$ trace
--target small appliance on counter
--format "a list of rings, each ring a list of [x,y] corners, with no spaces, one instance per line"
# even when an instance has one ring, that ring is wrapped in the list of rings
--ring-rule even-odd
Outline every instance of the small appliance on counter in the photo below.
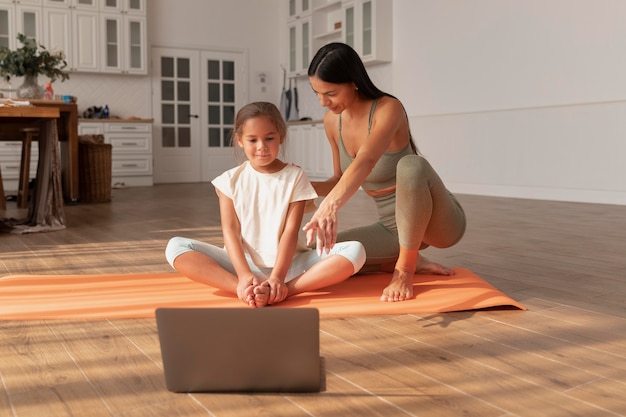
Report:
[[[86,109],[83,113],[83,118],[88,119],[109,119],[109,109],[108,104],[104,106],[92,106]]]

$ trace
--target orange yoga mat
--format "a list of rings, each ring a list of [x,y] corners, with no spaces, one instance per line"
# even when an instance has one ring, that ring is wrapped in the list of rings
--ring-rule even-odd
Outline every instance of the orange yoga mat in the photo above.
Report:
[[[0,320],[136,318],[154,317],[156,307],[244,307],[243,302],[227,293],[192,281],[177,273],[149,274],[67,275],[19,275],[0,278]],[[508,297],[467,269],[455,268],[456,276],[416,275],[414,287],[415,298],[404,302],[388,303],[379,300],[382,290],[389,282],[390,274],[372,274],[355,276],[337,285],[318,291],[301,294],[282,303],[276,307],[316,307],[322,316],[378,315],[461,311],[501,306],[508,306],[525,310],[523,305]]]

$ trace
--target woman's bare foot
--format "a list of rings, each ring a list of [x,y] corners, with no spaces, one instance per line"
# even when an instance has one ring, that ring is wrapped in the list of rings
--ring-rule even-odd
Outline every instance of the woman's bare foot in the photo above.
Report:
[[[413,299],[413,279],[414,273],[402,271],[396,269],[388,286],[383,290],[383,294],[381,296],[381,301],[390,302],[395,302]]]
[[[416,274],[429,275],[442,275],[449,276],[455,274],[454,270],[453,270],[442,265],[429,260],[425,257],[420,255],[418,261],[415,272]],[[378,271],[386,272],[390,273],[395,271],[396,262],[388,262],[390,263],[381,264]]]
[[[434,275],[439,275],[450,276],[455,274],[455,271],[440,264],[433,262],[422,256],[420,256],[417,264],[415,274]]]
[[[270,288],[269,284],[265,281],[259,285],[254,288],[254,299],[255,307],[264,307],[268,304],[270,293]]]

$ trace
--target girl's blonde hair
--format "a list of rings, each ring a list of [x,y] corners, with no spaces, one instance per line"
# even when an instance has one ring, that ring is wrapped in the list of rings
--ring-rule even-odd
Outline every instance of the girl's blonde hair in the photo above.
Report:
[[[287,136],[287,125],[278,108],[273,104],[269,102],[252,102],[241,108],[237,113],[231,136],[231,144],[237,153],[238,146],[236,146],[237,138],[242,136],[244,124],[250,119],[260,117],[265,117],[269,119],[271,123],[275,126],[280,137],[283,141],[283,147]]]

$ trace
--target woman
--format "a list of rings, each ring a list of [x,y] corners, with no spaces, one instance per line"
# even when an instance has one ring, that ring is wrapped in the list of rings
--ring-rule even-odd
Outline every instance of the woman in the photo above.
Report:
[[[166,257],[171,266],[192,280],[230,292],[252,307],[263,307],[269,304],[276,304],[294,295],[336,284],[346,279],[358,271],[366,260],[363,244],[356,242],[341,242],[332,251],[321,256],[299,243],[298,236],[306,202],[318,196],[301,168],[277,158],[286,135],[286,124],[275,105],[265,102],[254,102],[245,106],[237,113],[233,133],[236,145],[242,149],[248,159],[240,165],[225,172],[213,180],[219,200],[221,222],[224,239],[224,248],[187,238],[175,237],[170,240],[166,249]]]
[[[450,193],[429,163],[419,154],[411,136],[407,115],[401,101],[377,88],[370,79],[359,56],[350,46],[340,43],[331,43],[321,48],[313,58],[308,70],[309,81],[321,104],[328,109],[324,117],[324,128],[333,153],[334,176],[326,181],[313,183],[318,194],[325,197],[304,229],[309,244],[316,240],[318,251],[329,251],[337,241],[356,240],[364,244],[367,256],[366,265],[384,271],[393,271],[392,279],[382,293],[381,301],[401,301],[413,298],[413,274],[420,273],[452,275],[454,271],[419,256],[419,250],[429,246],[442,248],[452,246],[462,238],[466,225],[465,213],[455,197]],[[374,200],[378,208],[379,221],[372,225],[338,232],[337,212],[361,186]]]

